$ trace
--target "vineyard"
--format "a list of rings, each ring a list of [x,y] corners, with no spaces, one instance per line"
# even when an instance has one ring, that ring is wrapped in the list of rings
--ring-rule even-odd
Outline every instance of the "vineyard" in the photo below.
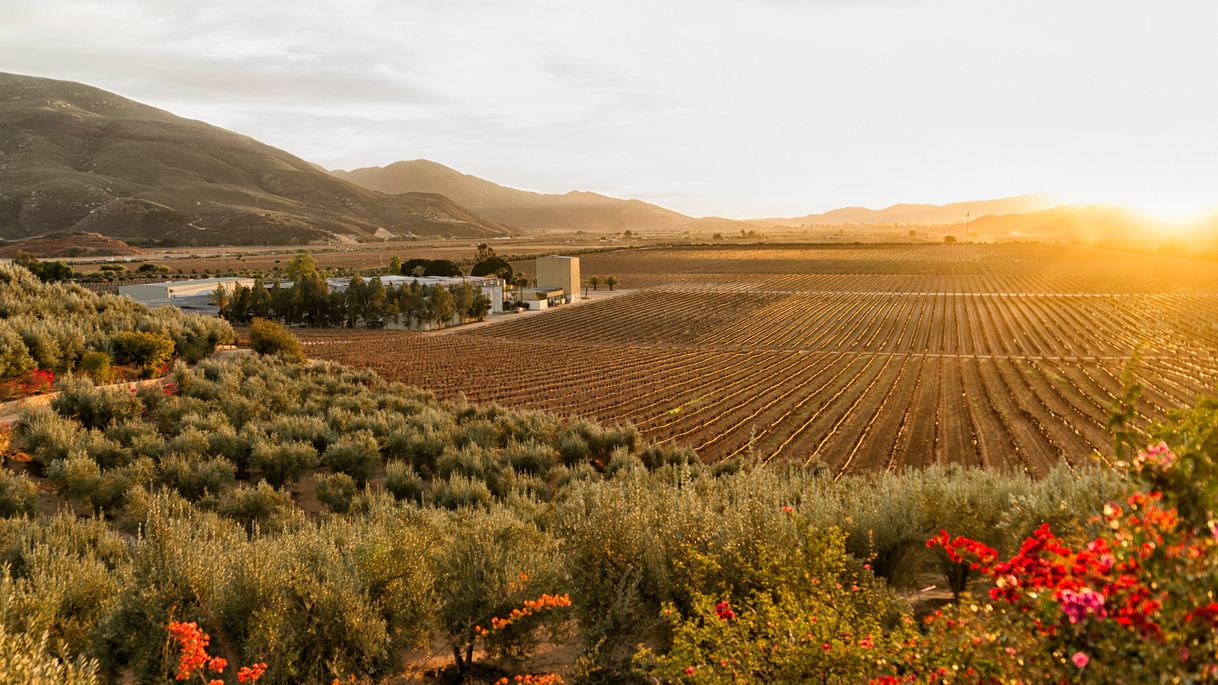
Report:
[[[1139,429],[1218,384],[1218,268],[1208,263],[1064,247],[963,245],[629,251],[585,257],[584,274],[614,273],[635,293],[443,336],[381,332],[315,331],[304,334],[311,355],[367,365],[392,378],[433,390],[438,395],[636,423],[646,439],[692,447],[708,462],[738,457],[823,463],[838,473],[940,463],[985,464],[1041,473],[1051,464],[1112,448],[1106,421],[1127,368],[1144,388],[1136,408]]]

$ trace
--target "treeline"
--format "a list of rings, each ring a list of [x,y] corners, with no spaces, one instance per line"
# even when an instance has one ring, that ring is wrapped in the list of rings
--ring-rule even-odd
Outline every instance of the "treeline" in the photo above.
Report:
[[[69,371],[95,373],[99,381],[106,379],[111,363],[132,365],[143,371],[174,356],[194,362],[212,353],[217,346],[235,340],[230,324],[212,318],[186,315],[172,307],[150,309],[125,297],[95,294],[75,285],[42,282],[26,269],[16,265],[0,266],[0,381],[19,377],[36,369],[58,373]]]
[[[355,274],[343,290],[331,290],[310,256],[302,253],[288,267],[289,286],[282,286],[277,280],[268,289],[260,278],[250,287],[237,285],[230,290],[219,286],[212,297],[223,318],[236,323],[247,323],[256,318],[273,319],[284,323],[323,327],[334,326],[382,328],[391,323],[415,328],[442,328],[456,323],[483,320],[492,308],[491,300],[480,290],[465,282],[453,288],[440,285],[422,285],[416,282],[388,287],[376,276],[366,280]]]
[[[165,682],[177,666],[164,648],[168,620],[199,621],[234,662],[267,661],[269,683],[323,683],[352,676],[391,683],[409,650],[439,641],[456,657],[453,676],[495,680],[517,666],[546,630],[581,647],[580,678],[636,680],[663,666],[668,646],[680,643],[667,618],[709,611],[708,598],[805,597],[850,620],[852,634],[899,632],[912,607],[891,589],[938,571],[959,591],[968,585],[969,571],[930,552],[924,541],[944,527],[1010,551],[1044,520],[1063,535],[1084,536],[1090,515],[1126,489],[1115,473],[1062,467],[1038,481],[1021,474],[951,468],[834,478],[817,468],[756,466],[747,458],[712,468],[687,449],[647,446],[632,425],[610,427],[543,413],[438,401],[431,395],[337,364],[298,365],[257,357],[176,367],[171,384],[131,394],[73,381],[51,407],[29,413],[12,435],[13,446],[32,456],[31,466],[79,511],[95,511],[99,518],[38,517],[39,497],[29,477],[5,471],[0,482],[0,512],[14,517],[0,523],[1,626],[10,633],[49,634],[54,653],[89,659],[102,682]],[[573,607],[545,616],[525,616],[509,630],[484,635],[479,629],[544,593],[569,593]],[[817,648],[810,657],[840,671],[826,682],[856,682],[875,661],[841,662]],[[815,644],[847,628],[823,620]],[[303,509],[305,494],[314,493],[323,510]],[[472,664],[475,644],[486,663]]]

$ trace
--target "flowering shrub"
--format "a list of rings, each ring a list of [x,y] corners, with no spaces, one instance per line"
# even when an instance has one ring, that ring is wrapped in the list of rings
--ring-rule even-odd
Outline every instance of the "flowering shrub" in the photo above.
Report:
[[[845,552],[843,533],[814,531],[788,506],[782,512],[793,532],[807,537],[795,546],[801,559],[785,558],[787,551],[761,545],[752,551],[751,569],[740,569],[748,582],[722,590],[732,596],[696,592],[691,609],[685,612],[670,602],[661,610],[672,634],[672,646],[662,656],[643,650],[637,660],[665,681],[706,683],[785,682],[857,683],[884,669],[889,656],[913,636],[912,619],[901,619],[897,611],[887,612],[893,600],[883,582],[874,576],[869,566],[853,559]],[[697,585],[715,586],[711,578],[695,578]]]
[[[211,638],[194,622],[170,622],[168,628],[171,638],[178,643],[179,650],[178,665],[174,680],[183,681],[188,680],[195,676],[208,685],[224,685],[224,681],[219,677],[228,666],[228,661],[221,657],[209,655],[207,651]],[[238,669],[236,677],[239,683],[256,683],[267,669],[267,664],[260,662]]]
[[[15,378],[0,383],[0,400],[9,400],[22,398],[50,391],[55,381],[55,375],[52,371],[41,369],[35,369],[26,372]]]
[[[939,668],[967,674],[969,682],[1071,682],[1085,676],[1089,682],[1125,682],[1149,680],[1170,672],[1185,683],[1218,678],[1218,607],[1213,594],[1218,584],[1218,527],[1209,522],[1191,526],[1169,502],[1192,494],[1144,489],[1110,505],[1090,521],[1098,532],[1092,539],[1074,545],[1060,538],[1045,524],[1027,538],[1014,556],[1002,561],[994,549],[972,540],[941,533],[927,543],[990,579],[987,603],[970,602],[968,610],[933,615],[928,622],[928,637],[904,653],[908,669],[902,676],[910,682],[940,682]],[[1161,442],[1138,453],[1131,461],[1131,475],[1142,482],[1172,484],[1171,470],[1184,461]]]

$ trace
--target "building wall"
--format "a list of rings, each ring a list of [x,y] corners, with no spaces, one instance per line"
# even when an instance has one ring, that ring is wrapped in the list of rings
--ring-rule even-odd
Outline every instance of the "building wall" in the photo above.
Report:
[[[168,287],[166,283],[152,283],[148,284],[144,284],[120,286],[117,291],[121,295],[127,296],[138,302],[147,302],[168,299]]]
[[[581,292],[581,283],[579,257],[548,256],[536,258],[537,287],[562,288],[566,293],[568,303],[579,299]]]

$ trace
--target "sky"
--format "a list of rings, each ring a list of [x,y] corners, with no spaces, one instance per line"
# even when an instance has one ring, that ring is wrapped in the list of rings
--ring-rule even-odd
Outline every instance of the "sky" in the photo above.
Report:
[[[257,138],[330,168],[353,168],[424,157],[509,186],[544,192],[588,190],[652,201],[689,214],[749,218],[793,216],[845,206],[883,207],[898,202],[953,202],[1045,191],[1066,201],[1116,203],[1174,219],[1218,207],[1218,3],[1211,0],[490,0],[0,0],[0,70],[80,81]]]

